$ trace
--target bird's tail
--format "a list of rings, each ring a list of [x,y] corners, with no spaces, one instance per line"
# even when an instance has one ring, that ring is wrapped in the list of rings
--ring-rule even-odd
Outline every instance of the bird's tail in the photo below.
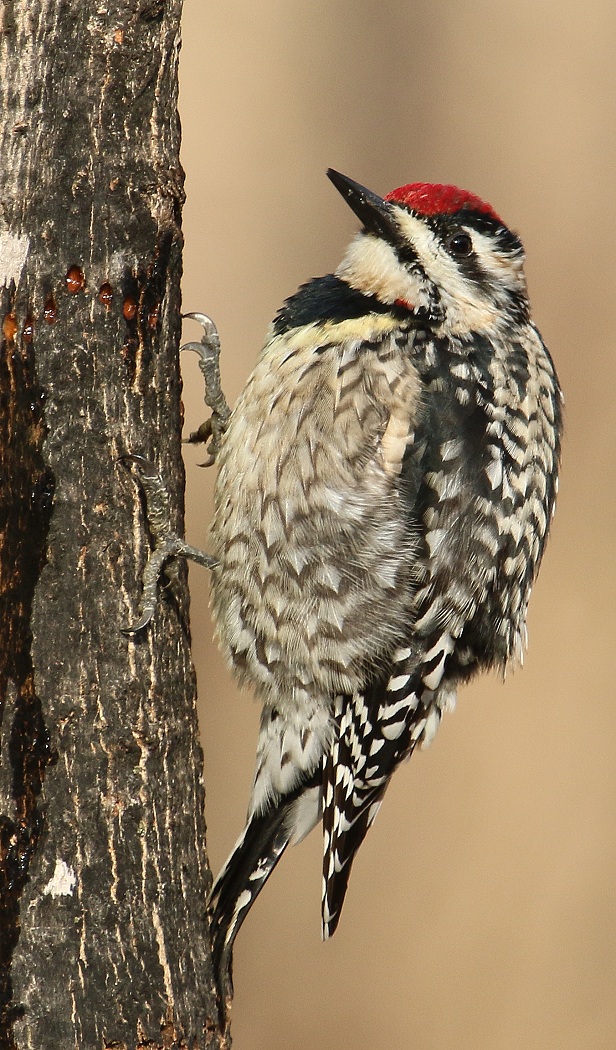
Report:
[[[324,846],[322,909],[323,939],[331,938],[338,924],[347,888],[353,860],[375,818],[392,775],[397,766],[411,755],[416,746],[425,747],[430,743],[440,722],[442,711],[455,704],[455,684],[443,685],[443,677],[454,642],[451,633],[443,632],[434,639],[428,639],[421,663],[417,667],[417,655],[411,648],[399,649],[389,678],[376,684],[364,693],[337,697],[334,714],[336,730],[332,744],[324,760],[323,783],[324,804],[323,811]]]
[[[212,918],[213,958],[223,1004],[232,993],[232,953],[234,940],[249,910],[289,843],[295,844],[316,825],[321,815],[321,771],[319,767],[309,779],[305,779],[290,793],[261,813],[252,814],[243,833],[213,885],[209,901]]]
[[[362,774],[365,768],[362,733],[366,728],[366,720],[360,712],[358,724],[346,715],[364,702],[364,697],[346,697],[346,714],[342,714],[340,702],[337,703],[336,717],[338,732],[332,748],[324,763],[323,859],[322,910],[322,936],[325,941],[334,934],[339,922],[354,858],[376,816],[389,780],[390,770],[370,783]]]

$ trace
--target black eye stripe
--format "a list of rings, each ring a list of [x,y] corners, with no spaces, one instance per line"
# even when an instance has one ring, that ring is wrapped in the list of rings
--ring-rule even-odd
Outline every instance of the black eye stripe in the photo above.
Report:
[[[399,242],[393,245],[392,245],[399,261],[405,265],[410,266],[419,266],[419,260],[418,255],[414,247],[406,242]]]
[[[494,242],[494,247],[512,256],[522,252],[520,240],[499,221],[464,210],[456,215],[418,216],[434,235],[442,248],[453,260],[464,279],[473,283],[477,289],[489,297],[494,277],[482,266],[483,245],[479,251],[474,250],[474,233]],[[406,240],[401,230],[397,234],[384,238],[394,251],[400,264],[421,281],[434,288],[434,280],[427,271],[413,245]],[[465,243],[459,247],[464,247],[464,254],[452,251],[450,245],[453,239],[462,235],[470,239],[470,252]]]

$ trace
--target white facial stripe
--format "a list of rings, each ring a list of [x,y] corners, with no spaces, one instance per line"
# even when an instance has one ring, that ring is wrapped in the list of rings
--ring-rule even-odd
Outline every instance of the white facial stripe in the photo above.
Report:
[[[458,263],[446,250],[438,237],[422,219],[400,208],[397,217],[402,235],[413,247],[429,281],[438,287],[451,332],[455,332],[458,322],[463,330],[468,330],[469,325],[478,328],[491,325],[499,312],[496,304],[484,296],[473,281],[466,279]],[[476,231],[469,230],[470,235],[474,238]]]
[[[475,285],[463,276],[458,262],[446,251],[439,238],[422,219],[400,208],[397,218],[403,235],[412,245],[429,279],[455,300],[476,301],[478,293]],[[475,239],[475,231],[468,229],[469,234]]]
[[[439,239],[424,220],[402,208],[396,208],[396,214],[397,222],[405,240],[409,240],[419,257],[419,261],[428,269],[431,260],[439,258],[443,253],[443,249]]]
[[[404,237],[412,243],[429,278],[442,287],[456,294],[462,294],[464,287],[472,287],[474,292],[472,299],[477,297],[476,285],[464,279],[461,275],[459,263],[446,251],[439,238],[422,219],[400,208],[397,217],[399,226]],[[459,227],[470,235],[473,245],[473,250],[479,261],[481,268],[489,279],[493,276],[496,286],[525,289],[523,269],[524,255],[522,248],[513,259],[511,253],[499,250],[495,245],[493,238],[461,223]]]
[[[497,285],[504,285],[511,289],[525,290],[526,285],[523,268],[524,264],[524,253],[522,249],[515,255],[498,249],[491,238],[475,230],[467,230],[472,237],[474,250],[480,261],[483,270],[493,279]]]
[[[484,291],[470,278],[464,276],[463,266],[446,249],[438,236],[421,217],[397,205],[395,212],[402,240],[407,241],[417,256],[419,273],[400,261],[395,249],[382,238],[362,232],[352,241],[336,274],[365,294],[374,294],[384,303],[404,302],[414,308],[430,308],[432,288],[437,287],[446,319],[446,325],[451,334],[466,332],[471,328],[479,331],[497,324],[510,291],[516,291],[524,295],[526,290],[523,269],[524,256],[522,250],[514,256],[495,247],[493,238],[461,223],[460,227],[470,235],[477,258],[490,287]]]
[[[409,276],[406,270],[402,267],[393,247],[384,240],[373,235],[360,233],[351,242],[339,267],[336,272],[336,276],[340,277],[365,294],[375,294],[382,302],[392,303],[399,299],[406,300],[411,290]]]

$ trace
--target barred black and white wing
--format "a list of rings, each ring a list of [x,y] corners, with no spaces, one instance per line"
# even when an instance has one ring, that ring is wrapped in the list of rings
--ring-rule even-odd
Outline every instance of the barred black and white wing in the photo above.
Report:
[[[354,857],[376,816],[391,776],[401,761],[410,757],[416,745],[427,746],[436,733],[443,710],[455,703],[455,691],[442,686],[443,675],[451,649],[451,637],[445,633],[432,645],[418,668],[417,655],[410,647],[398,650],[392,672],[386,683],[363,693],[337,698],[335,711],[336,737],[324,765],[323,814],[324,844],[322,912],[322,929],[324,940],[332,935],[338,924]]]

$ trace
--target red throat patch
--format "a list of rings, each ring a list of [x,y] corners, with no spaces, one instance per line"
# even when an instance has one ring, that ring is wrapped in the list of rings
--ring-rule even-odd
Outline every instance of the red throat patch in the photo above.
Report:
[[[498,221],[502,221],[492,207],[476,195],[452,185],[420,183],[412,183],[395,189],[385,196],[385,200],[404,205],[422,215],[428,216],[440,214],[453,214],[462,209],[478,212]]]

